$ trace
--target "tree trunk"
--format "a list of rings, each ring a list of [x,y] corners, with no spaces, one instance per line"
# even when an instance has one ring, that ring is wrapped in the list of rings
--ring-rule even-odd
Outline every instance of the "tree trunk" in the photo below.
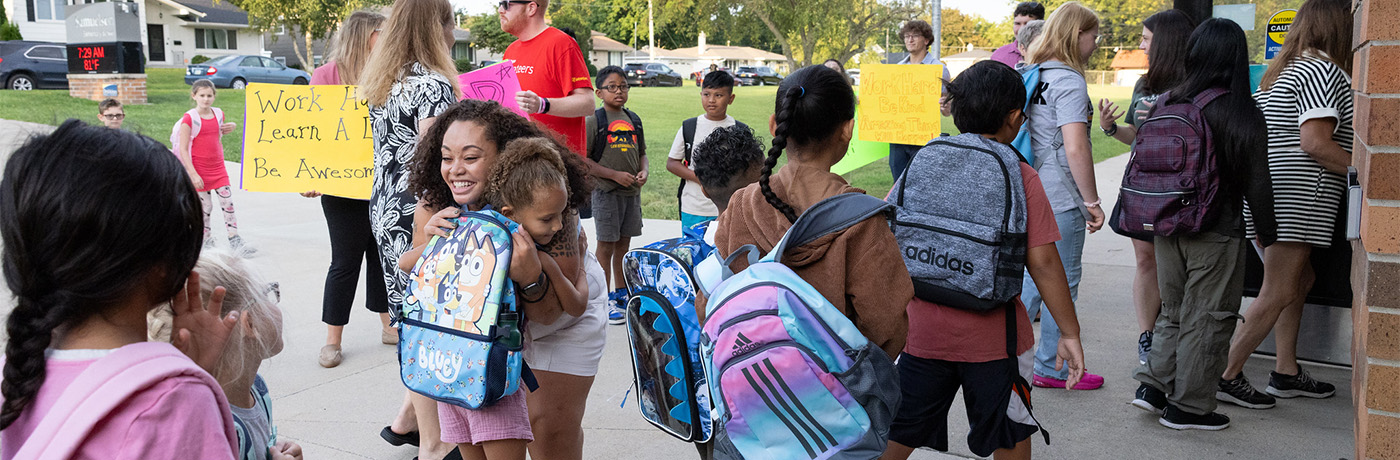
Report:
[[[312,49],[314,45],[310,33],[300,33],[292,38],[292,47],[296,56],[301,63],[302,69],[310,72],[315,66],[312,59],[313,53]],[[298,48],[299,43],[302,47]]]
[[[792,47],[787,37],[775,24],[768,13],[763,7],[764,0],[747,0],[746,4],[774,35],[779,41],[785,56],[789,64],[791,72],[799,68],[793,54]]]

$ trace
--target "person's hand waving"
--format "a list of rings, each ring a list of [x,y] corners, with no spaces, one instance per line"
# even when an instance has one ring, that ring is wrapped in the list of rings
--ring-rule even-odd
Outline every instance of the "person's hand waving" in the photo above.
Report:
[[[238,320],[238,311],[232,312],[221,319],[219,317],[226,290],[221,286],[215,288],[207,304],[201,298],[199,276],[198,272],[191,272],[185,287],[171,301],[173,315],[171,343],[203,369],[212,373]]]

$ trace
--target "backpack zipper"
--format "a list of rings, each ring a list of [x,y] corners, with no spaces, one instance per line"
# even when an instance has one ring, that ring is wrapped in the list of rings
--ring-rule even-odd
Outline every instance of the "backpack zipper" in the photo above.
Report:
[[[907,226],[931,231],[965,239],[989,246],[999,245],[999,242],[986,240],[963,233],[952,230],[942,228],[929,225],[895,219],[894,222],[895,225]]]
[[[400,319],[401,323],[434,331],[464,337],[483,342],[491,343],[495,343],[494,339],[489,336],[474,334],[433,324],[410,318],[406,317]],[[498,326],[491,326],[494,329]]]
[[[821,324],[827,335],[837,342],[841,346],[843,351],[847,356],[852,357],[858,353],[827,324],[803,298],[791,289],[777,282],[769,281],[762,281],[750,285],[719,299],[712,299],[715,304],[722,306],[730,299],[744,292],[761,287],[770,286],[778,287],[793,293],[802,307]],[[712,317],[719,311],[715,311],[708,316]]]
[[[1009,233],[1008,228],[1012,209],[1011,200],[1011,190],[1012,185],[1009,171],[1005,164],[997,153],[980,147],[959,145],[943,140],[936,140],[927,145],[944,145],[952,147],[969,149],[982,152],[988,154],[1001,169],[1004,183],[1004,208],[1002,228],[1002,233]],[[904,189],[906,185],[906,181],[901,181],[898,202],[898,206],[902,208],[903,206]],[[913,158],[910,158],[910,166],[913,162]],[[917,151],[914,156],[917,157]]]
[[[1194,193],[1194,190],[1180,191],[1162,191],[1158,192],[1154,191],[1147,191],[1126,187],[1122,187],[1123,190],[1142,195],[1153,196],[1182,196]]]
[[[718,330],[723,330],[741,321],[754,318],[761,316],[779,316],[779,309],[763,309],[742,314],[734,317],[727,320],[719,326]]]
[[[812,351],[794,340],[782,340],[765,344],[757,348],[743,352],[730,358],[718,372],[721,377],[729,368],[746,359],[761,352],[780,347],[788,347],[796,349],[807,355],[824,373],[831,373],[823,361]]]

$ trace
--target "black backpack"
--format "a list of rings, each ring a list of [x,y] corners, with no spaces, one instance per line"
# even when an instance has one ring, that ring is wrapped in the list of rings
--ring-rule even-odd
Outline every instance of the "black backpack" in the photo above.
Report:
[[[610,132],[608,130],[608,117],[605,108],[599,107],[595,112],[596,130],[593,137],[593,141],[590,145],[586,157],[595,162],[600,161],[606,144],[607,135],[611,134],[618,135],[636,135],[638,148],[645,153],[645,140],[641,120],[635,113],[625,108],[623,110],[633,124],[634,130]]]
[[[694,144],[695,133],[697,129],[698,117],[693,117],[683,121],[682,126],[682,134],[684,146],[684,156],[682,161],[686,168],[690,166]],[[684,191],[685,180],[681,180],[678,185],[677,195],[678,205]],[[747,125],[735,119],[735,126],[747,129]]]

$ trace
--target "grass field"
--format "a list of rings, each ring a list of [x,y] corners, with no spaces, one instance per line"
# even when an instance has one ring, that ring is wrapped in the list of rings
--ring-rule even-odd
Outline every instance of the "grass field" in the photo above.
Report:
[[[675,196],[678,179],[665,170],[666,155],[683,120],[703,113],[699,103],[699,90],[690,82],[683,86],[676,88],[635,88],[631,90],[628,107],[641,117],[646,128],[650,178],[643,190],[642,200],[644,217],[674,219],[679,215]],[[148,105],[127,106],[125,127],[168,144],[170,129],[183,112],[192,107],[188,85],[183,83],[183,69],[148,69]],[[0,118],[56,125],[70,117],[97,124],[96,102],[69,97],[66,90],[40,90],[31,92],[0,91]],[[776,87],[736,87],[736,99],[729,111],[731,115],[762,133],[766,144],[768,119],[773,110]],[[225,111],[229,121],[241,122],[239,131],[223,138],[226,159],[240,161],[242,145],[241,114],[244,109],[244,91],[220,88],[215,105]],[[883,196],[892,185],[887,163],[881,160],[844,175],[848,181],[872,194]],[[1127,152],[1127,146],[1105,136],[1097,129],[1090,129],[1095,160],[1099,161]],[[1131,92],[1129,87],[1090,86],[1091,99],[1108,98],[1124,107]],[[943,132],[958,133],[950,118],[943,120]]]

